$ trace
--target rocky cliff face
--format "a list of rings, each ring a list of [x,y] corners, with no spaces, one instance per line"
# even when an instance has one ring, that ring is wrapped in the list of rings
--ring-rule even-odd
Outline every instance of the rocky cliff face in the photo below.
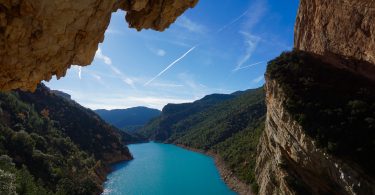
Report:
[[[302,127],[300,122],[297,122],[286,107],[292,93],[289,91],[287,96],[279,82],[266,75],[266,93],[267,115],[265,131],[261,138],[257,153],[256,175],[259,186],[259,194],[375,194],[375,183],[374,178],[364,171],[364,168],[353,162],[353,157],[343,155],[345,150],[340,158],[327,153],[327,149],[318,146],[318,141],[307,134],[307,129]],[[326,78],[338,76],[339,69],[345,69],[355,73],[361,77],[367,77],[369,83],[375,79],[375,26],[373,21],[375,17],[375,1],[369,0],[301,0],[295,27],[295,49],[309,52],[309,55],[321,60],[319,66],[328,67],[335,67],[337,75],[333,72],[328,75],[321,73]],[[289,83],[289,90],[293,91],[295,87],[310,86],[322,90],[321,98],[317,104],[324,102],[324,93],[322,81],[307,77],[305,78],[297,78],[294,83]],[[297,77],[301,75],[283,75],[287,72],[277,72],[279,78],[286,77]],[[361,131],[361,129],[350,129],[354,132]],[[346,77],[342,77],[342,81],[344,86]],[[312,63],[303,65],[309,66],[316,65]],[[367,137],[374,136],[370,132]],[[301,122],[307,118],[300,118]],[[309,109],[304,111],[308,113]],[[335,131],[340,129],[331,129]]]
[[[375,25],[374,21],[375,17],[375,1],[371,0],[301,0],[295,27],[295,47],[298,49],[321,55],[327,60],[334,62],[333,64],[341,68],[346,68],[367,77],[375,80]],[[354,60],[348,64],[348,59]]]
[[[375,181],[367,176],[360,168],[336,158],[319,149],[315,141],[306,135],[305,131],[290,115],[284,108],[285,95],[281,88],[275,80],[271,80],[267,77],[266,89],[267,117],[265,131],[261,138],[257,153],[258,153],[256,169],[257,180],[260,188],[259,194],[375,194],[375,189],[374,187]]]
[[[172,23],[187,9],[194,6],[198,0],[83,0],[78,1],[72,0],[35,0],[31,1],[21,0],[2,0],[0,4],[0,90],[7,90],[19,88],[29,90],[33,90],[40,81],[50,79],[54,74],[59,78],[65,75],[66,71],[72,64],[79,65],[87,65],[92,62],[99,43],[103,41],[105,31],[109,23],[112,12],[120,8],[127,11],[126,19],[131,27],[138,30],[150,28],[155,30],[162,31]]]

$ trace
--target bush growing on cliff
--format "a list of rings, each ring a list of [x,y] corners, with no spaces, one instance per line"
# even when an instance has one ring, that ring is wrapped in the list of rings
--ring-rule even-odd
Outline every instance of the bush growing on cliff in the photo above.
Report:
[[[370,174],[374,175],[375,171],[373,154],[375,154],[375,86],[374,82],[357,76],[344,70],[333,68],[333,66],[322,61],[308,54],[297,51],[284,53],[279,57],[274,60],[269,62],[267,70],[267,77],[272,80],[276,80],[285,94],[286,99],[284,103],[285,107],[295,120],[305,129],[307,134],[316,139],[319,145],[330,153],[350,161],[355,162],[362,166]]]

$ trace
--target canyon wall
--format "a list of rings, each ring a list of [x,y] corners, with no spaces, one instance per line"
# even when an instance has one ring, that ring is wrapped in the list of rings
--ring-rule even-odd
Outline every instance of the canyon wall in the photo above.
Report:
[[[23,0],[2,0],[0,4],[0,90],[22,89],[27,90],[33,90],[40,81],[50,79],[54,74],[59,78],[65,75],[67,69],[72,65],[89,65],[93,59],[99,43],[103,41],[105,31],[110,21],[112,12],[121,9],[127,12],[126,19],[130,27],[138,30],[151,28],[155,30],[162,31],[167,28],[187,9],[195,6],[198,0],[82,0],[78,1],[72,0],[35,0],[31,1]]]
[[[375,14],[375,1],[371,0],[301,0],[295,27],[295,48],[301,50],[320,55],[332,64],[341,68],[345,68],[371,79],[375,80]]]
[[[266,93],[267,115],[265,131],[262,136],[258,148],[257,155],[256,174],[259,187],[259,194],[341,194],[375,194],[374,180],[366,175],[359,167],[347,163],[328,154],[317,147],[316,141],[312,139],[306,134],[304,129],[296,122],[284,108],[285,95],[281,88],[275,80],[271,80],[267,77],[266,88]]]
[[[333,156],[318,147],[316,141],[306,134],[306,130],[296,121],[292,119],[291,115],[285,108],[285,101],[288,99],[277,81],[269,78],[266,73],[266,93],[267,115],[265,131],[261,138],[257,153],[256,175],[259,186],[259,194],[375,194],[374,178],[366,174],[362,168],[345,160]],[[295,49],[304,51],[324,61],[327,65],[346,70],[371,80],[375,80],[375,1],[371,0],[301,0],[295,27]]]

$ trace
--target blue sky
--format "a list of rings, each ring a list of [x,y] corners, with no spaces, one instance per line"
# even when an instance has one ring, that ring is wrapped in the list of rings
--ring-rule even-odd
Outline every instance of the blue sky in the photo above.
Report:
[[[99,47],[92,65],[84,67],[72,66],[65,77],[58,80],[54,78],[45,84],[53,89],[57,89],[71,94],[73,99],[82,105],[94,109],[103,108],[107,109],[124,108],[139,106],[146,106],[160,109],[168,103],[176,103],[189,102],[199,99],[208,94],[217,93],[231,93],[235,91],[259,87],[264,84],[264,75],[267,62],[279,55],[282,51],[291,50],[293,46],[293,36],[294,24],[299,0],[282,1],[278,0],[200,0],[196,7],[188,10],[169,28],[163,32],[148,30],[137,31],[129,28],[125,20],[125,13],[121,11],[114,13],[103,43]]]

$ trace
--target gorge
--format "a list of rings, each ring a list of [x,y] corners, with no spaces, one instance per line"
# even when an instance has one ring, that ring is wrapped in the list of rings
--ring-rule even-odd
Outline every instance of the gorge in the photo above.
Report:
[[[166,105],[160,115],[136,131],[151,140],[174,144],[216,155],[230,174],[223,178],[237,193],[245,194],[375,194],[375,173],[373,156],[375,152],[375,25],[375,5],[373,0],[300,0],[294,32],[294,49],[268,62],[264,87],[227,94],[212,94],[191,103]],[[194,7],[198,0],[89,0],[81,1],[61,0],[11,1],[0,1],[0,90],[5,92],[0,94],[0,179],[12,178],[13,186],[7,190],[26,190],[26,194],[37,193],[100,194],[110,163],[133,159],[125,144],[141,141],[136,138],[104,122],[96,113],[54,93],[43,85],[37,85],[43,80],[49,80],[54,75],[61,78],[72,64],[85,66],[91,63],[114,11],[121,9],[127,11],[126,19],[132,29],[152,29],[162,31],[175,21],[186,9]],[[25,178],[31,185],[21,185],[26,182],[19,178]],[[91,175],[90,179],[76,175]],[[36,91],[34,93],[20,90]],[[64,160],[64,156],[72,157]]]

